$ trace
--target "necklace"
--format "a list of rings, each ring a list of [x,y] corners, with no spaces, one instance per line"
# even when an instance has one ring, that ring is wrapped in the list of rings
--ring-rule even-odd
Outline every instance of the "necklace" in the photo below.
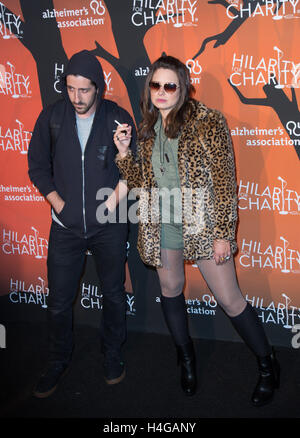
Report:
[[[165,138],[162,142],[162,119],[161,121],[159,131],[159,136],[160,154],[160,170],[163,175],[166,169],[165,166],[165,156],[167,160],[169,163],[169,160],[167,154],[165,154],[165,144],[167,140],[167,139],[166,135]]]

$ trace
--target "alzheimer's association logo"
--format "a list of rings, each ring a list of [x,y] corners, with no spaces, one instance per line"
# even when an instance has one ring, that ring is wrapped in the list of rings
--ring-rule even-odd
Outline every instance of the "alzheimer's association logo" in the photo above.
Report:
[[[292,120],[291,120],[286,123],[286,128],[288,131],[290,136],[293,136],[300,137],[300,122]],[[300,73],[300,70],[299,71]],[[299,144],[300,146],[300,143]]]
[[[100,16],[104,15],[106,11],[104,3],[102,0],[91,0],[90,3],[90,7],[95,15],[99,15]]]
[[[89,5],[82,5],[82,7],[71,9],[66,8],[60,9],[52,8],[54,9],[47,9],[42,12],[42,17],[44,20],[55,19],[59,28],[70,29],[95,26],[104,25],[105,21],[105,15],[106,11],[105,6],[105,2],[101,0],[91,0]]]
[[[47,239],[41,236],[39,230],[32,226],[31,229],[32,233],[25,233],[23,234],[17,231],[4,229],[4,227],[2,231],[2,240],[1,244],[2,252],[6,255],[15,255],[30,256],[36,259],[44,259],[47,257],[48,243]]]
[[[202,70],[202,66],[200,65],[198,60],[188,59],[186,62],[186,66],[188,69],[190,74],[191,82],[194,85],[200,84],[201,74]]]

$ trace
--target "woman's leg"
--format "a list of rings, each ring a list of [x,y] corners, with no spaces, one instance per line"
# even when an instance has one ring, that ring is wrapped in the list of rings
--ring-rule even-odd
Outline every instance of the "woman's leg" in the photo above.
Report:
[[[209,260],[199,260],[197,264],[208,286],[215,297],[218,303],[229,317],[233,325],[245,342],[255,355],[263,357],[270,354],[271,350],[262,325],[255,311],[251,305],[247,303],[238,285],[233,257],[231,257],[229,261],[223,264],[217,265],[213,259]]]
[[[161,249],[162,267],[157,269],[161,288],[161,301],[164,317],[177,349],[178,359],[181,365],[181,385],[184,392],[188,395],[192,395],[195,393],[197,384],[194,348],[189,333],[186,306],[184,295],[182,291],[185,279],[184,273],[183,250]]]
[[[183,292],[185,278],[184,273],[183,250],[162,249],[161,251],[162,267],[157,269],[161,288],[161,301],[163,313],[168,327],[176,345],[184,345],[190,341],[187,317],[185,300]]]
[[[275,358],[266,336],[262,325],[255,310],[249,303],[247,303],[241,292],[237,282],[233,256],[226,264],[216,265],[215,260],[199,260],[197,264],[208,286],[219,304],[224,310],[229,317],[234,327],[241,337],[256,356],[257,358],[260,376],[252,397],[253,405],[260,406],[269,402],[272,398],[274,392],[274,388],[278,387],[279,381],[279,365]]]

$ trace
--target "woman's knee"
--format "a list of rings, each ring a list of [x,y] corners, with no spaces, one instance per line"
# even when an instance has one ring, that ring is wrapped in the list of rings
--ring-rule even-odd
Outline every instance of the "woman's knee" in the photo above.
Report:
[[[163,296],[169,297],[173,297],[177,296],[182,292],[184,285],[184,279],[182,280],[175,281],[171,279],[169,280],[165,280],[165,279],[160,281],[161,291]]]
[[[218,303],[223,309],[226,314],[230,317],[234,317],[239,315],[245,308],[247,303],[243,296],[238,297],[240,298],[232,297],[222,298],[222,300],[218,301]]]

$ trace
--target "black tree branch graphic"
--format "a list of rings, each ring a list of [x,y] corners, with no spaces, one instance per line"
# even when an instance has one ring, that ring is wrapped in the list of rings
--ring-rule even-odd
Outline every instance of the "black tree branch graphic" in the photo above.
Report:
[[[116,69],[126,86],[136,122],[140,121],[140,96],[144,83],[144,77],[135,77],[134,72],[141,67],[145,70],[151,63],[144,44],[144,38],[149,29],[156,25],[150,21],[146,25],[136,26],[132,23],[132,9],[128,2],[116,0],[106,0],[105,5],[111,17],[112,29],[119,55],[119,59],[105,50],[101,41],[95,41],[95,48],[89,52],[106,60]],[[20,27],[23,37],[19,40],[30,52],[34,58],[36,63],[43,106],[47,106],[59,97],[53,86],[55,68],[55,64],[66,65],[68,59],[62,44],[60,32],[55,18],[46,20],[42,18],[42,12],[48,10],[54,10],[53,0],[39,0],[38,5],[33,1],[19,0],[24,19]],[[151,5],[142,9],[146,14],[152,12]],[[7,7],[6,12],[13,14]]]
[[[105,4],[110,15],[112,24],[112,29],[119,55],[119,59],[113,56],[103,48],[103,46],[97,41],[95,41],[96,48],[91,53],[101,57],[109,62],[118,72],[127,88],[128,93],[136,122],[139,123],[140,119],[140,97],[144,84],[144,78],[135,78],[134,71],[140,67],[144,68],[149,67],[151,63],[147,52],[144,45],[144,40],[146,33],[156,24],[150,23],[136,27],[132,22],[132,10],[127,2],[116,0],[106,0]],[[144,6],[143,11],[150,13],[153,9]]]
[[[300,126],[300,113],[297,101],[296,93],[294,87],[291,88],[292,100],[289,99],[282,89],[276,87],[276,85],[266,84],[263,89],[267,98],[249,98],[244,96],[237,87],[228,80],[229,83],[236,93],[243,104],[265,106],[271,107],[276,113],[284,128],[293,142],[298,157],[300,160],[300,146],[298,142],[300,141],[299,136],[293,133],[287,128],[288,122],[292,121]]]
[[[226,8],[231,5],[232,9],[236,16],[228,26],[222,33],[218,34],[205,38],[199,50],[192,58],[195,59],[204,52],[207,44],[212,41],[216,41],[213,47],[216,48],[227,43],[227,42],[237,31],[240,27],[250,16],[246,14],[242,16],[238,16],[238,10],[231,4],[225,0],[212,0],[207,2],[210,4],[220,5]],[[250,13],[252,14],[257,6],[257,4],[261,5],[265,5],[265,0],[256,0],[255,2],[252,0],[243,0],[243,4],[242,6],[244,10],[249,9]],[[275,5],[275,14],[282,7],[282,3],[278,3],[277,0],[272,0]]]
[[[38,7],[27,0],[20,0],[20,5],[24,19],[21,23],[20,28],[22,35],[20,41],[29,51],[32,55],[36,63],[37,71],[39,80],[41,97],[43,106],[47,106],[48,104],[52,103],[58,99],[58,95],[54,88],[54,84],[55,64],[66,64],[68,60],[62,44],[60,32],[56,20],[43,20],[42,15],[42,11],[53,9],[53,0],[39,0]],[[13,14],[13,12],[6,8],[7,12]]]

